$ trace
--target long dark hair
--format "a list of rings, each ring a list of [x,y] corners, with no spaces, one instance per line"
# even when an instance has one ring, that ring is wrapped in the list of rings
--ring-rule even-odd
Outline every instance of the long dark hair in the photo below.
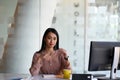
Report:
[[[45,40],[44,40],[48,33],[50,32],[54,33],[57,37],[57,41],[55,47],[54,45],[54,50],[60,49],[59,48],[59,36],[57,30],[53,28],[47,28],[44,34],[42,39],[42,43],[41,48],[37,53],[39,53],[44,50],[45,50],[46,45]]]

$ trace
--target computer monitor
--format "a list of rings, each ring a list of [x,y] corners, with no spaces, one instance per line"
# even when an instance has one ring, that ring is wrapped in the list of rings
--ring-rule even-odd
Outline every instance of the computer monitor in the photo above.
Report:
[[[91,41],[90,45],[90,49],[89,62],[88,71],[102,71],[111,70],[110,77],[111,78],[107,78],[97,79],[100,80],[120,80],[120,79],[116,78],[116,70],[119,69],[120,69],[120,61],[119,57],[120,47],[120,42],[109,42],[105,41],[107,42],[103,41]]]

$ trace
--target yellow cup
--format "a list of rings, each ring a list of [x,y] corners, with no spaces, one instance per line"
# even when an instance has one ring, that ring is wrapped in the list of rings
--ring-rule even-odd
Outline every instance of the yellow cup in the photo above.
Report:
[[[71,74],[71,70],[69,69],[64,69],[63,72],[63,78],[66,79],[70,79]]]

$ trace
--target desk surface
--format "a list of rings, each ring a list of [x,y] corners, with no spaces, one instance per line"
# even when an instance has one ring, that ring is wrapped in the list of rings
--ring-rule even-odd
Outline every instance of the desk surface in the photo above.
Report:
[[[37,76],[31,77],[30,74],[20,74],[6,73],[0,73],[0,80],[65,80],[67,79],[54,78],[50,77],[52,78],[43,78],[39,76]]]
[[[0,73],[0,80],[9,80],[21,78],[26,78],[30,76],[29,74],[15,74],[11,73],[13,74],[9,73]]]
[[[41,78],[43,77],[37,76],[31,77],[30,74],[20,74],[6,73],[0,73],[0,80],[69,80],[67,79],[57,78],[53,77]],[[93,79],[91,80],[95,80],[97,79]],[[70,80],[72,80],[71,78]]]

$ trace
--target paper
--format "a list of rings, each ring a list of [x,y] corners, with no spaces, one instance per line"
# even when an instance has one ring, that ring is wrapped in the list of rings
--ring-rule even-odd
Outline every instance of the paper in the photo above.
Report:
[[[50,74],[45,74],[41,76],[44,78],[50,78],[48,79],[52,78],[56,78],[56,75]]]

